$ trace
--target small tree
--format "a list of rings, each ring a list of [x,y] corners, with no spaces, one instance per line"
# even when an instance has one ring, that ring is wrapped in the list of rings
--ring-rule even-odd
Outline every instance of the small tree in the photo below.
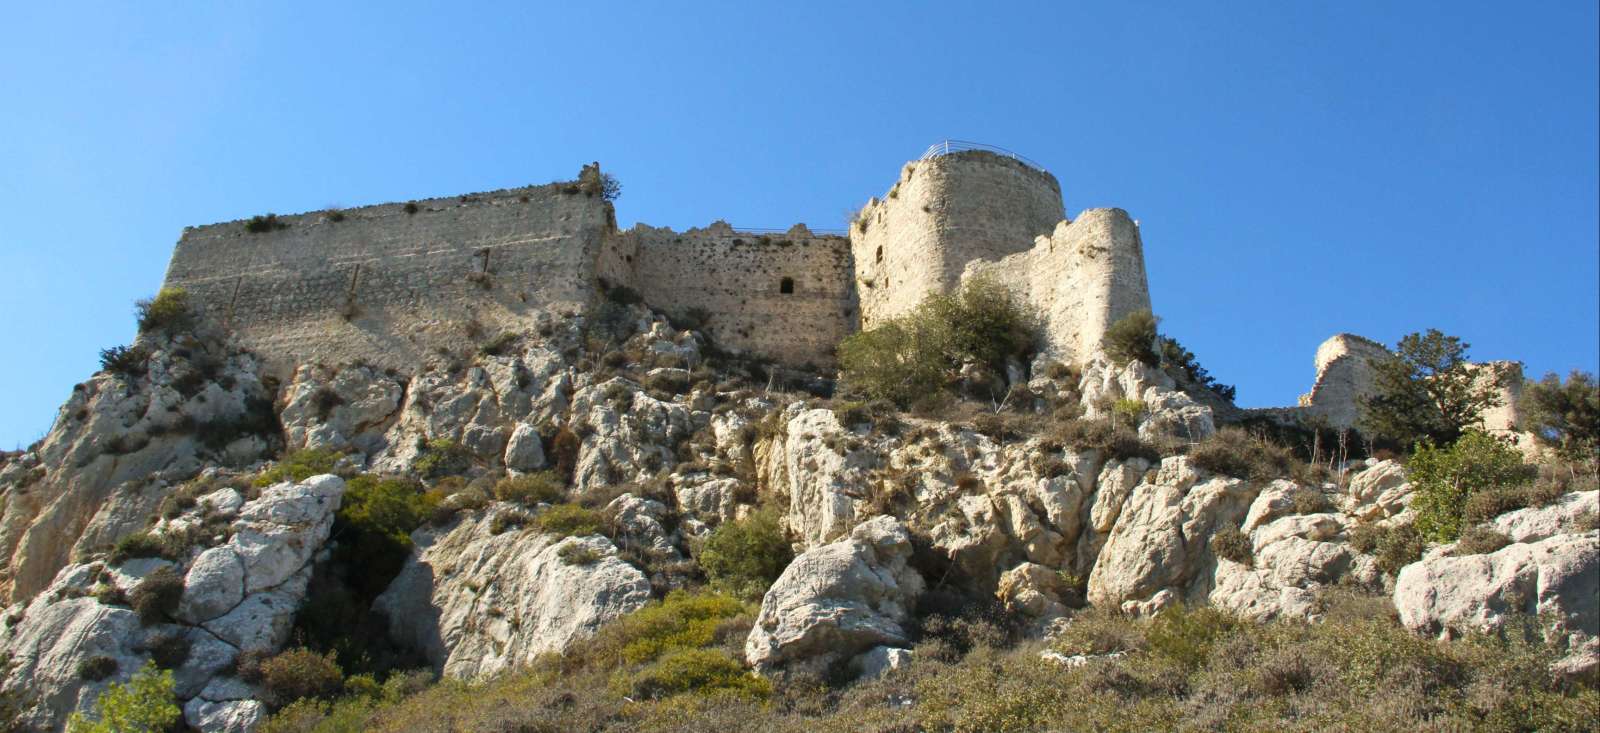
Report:
[[[1118,365],[1124,365],[1132,361],[1138,361],[1151,366],[1157,366],[1161,363],[1156,348],[1158,320],[1149,309],[1142,309],[1126,315],[1114,323],[1106,332],[1104,339],[1104,348],[1107,355]]]
[[[1416,490],[1411,507],[1417,513],[1416,528],[1428,541],[1453,542],[1462,532],[1467,500],[1475,493],[1528,480],[1529,472],[1518,453],[1486,433],[1469,429],[1452,446],[1438,447],[1427,441],[1421,442],[1407,464],[1407,473]]]
[[[1362,402],[1362,431],[1371,436],[1392,439],[1407,447],[1425,439],[1437,445],[1447,445],[1457,440],[1468,427],[1476,422],[1483,411],[1499,403],[1493,380],[1479,380],[1479,373],[1467,359],[1468,343],[1430,328],[1426,333],[1413,333],[1399,340],[1394,356],[1373,363],[1375,393]]]
[[[1204,387],[1226,401],[1231,402],[1236,398],[1236,387],[1218,382],[1203,366],[1198,363],[1196,356],[1174,338],[1163,334],[1157,337],[1160,359],[1163,365],[1191,383]]]
[[[92,721],[80,713],[73,713],[68,724],[68,733],[157,733],[168,730],[177,723],[181,713],[174,699],[175,683],[172,671],[158,669],[153,662],[149,662],[125,684],[111,684],[95,703],[98,720]]]
[[[1574,369],[1564,383],[1555,373],[1546,374],[1540,381],[1527,383],[1524,394],[1525,424],[1539,443],[1553,448],[1563,459],[1575,463],[1587,463],[1595,460],[1600,450],[1600,385],[1593,374]]]

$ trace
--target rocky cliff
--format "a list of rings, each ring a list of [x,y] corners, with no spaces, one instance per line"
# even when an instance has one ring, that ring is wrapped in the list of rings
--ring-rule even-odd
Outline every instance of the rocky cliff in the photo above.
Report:
[[[606,639],[670,594],[721,582],[714,535],[771,515],[794,557],[763,583],[753,618],[728,641],[734,674],[883,676],[905,665],[940,609],[979,604],[1006,616],[1025,638],[1050,639],[1089,608],[1146,619],[1178,607],[1212,607],[1249,622],[1317,623],[1327,612],[1325,591],[1337,588],[1390,598],[1404,626],[1425,637],[1495,632],[1529,618],[1558,655],[1560,674],[1580,679],[1600,666],[1600,537],[1595,490],[1559,492],[1550,502],[1492,518],[1501,547],[1435,546],[1419,557],[1388,553],[1387,536],[1410,524],[1412,488],[1400,462],[1370,458],[1310,467],[1232,428],[1163,369],[1093,358],[1079,371],[1043,359],[1012,367],[1006,404],[958,403],[937,414],[831,399],[828,376],[744,360],[641,306],[609,303],[582,315],[544,314],[534,325],[409,373],[362,364],[300,364],[284,382],[261,373],[258,357],[208,329],[145,333],[131,355],[73,390],[46,439],[0,466],[2,588],[10,597],[0,632],[8,657],[2,690],[23,702],[23,723],[54,730],[147,664],[171,670],[186,724],[201,731],[249,731],[282,704],[255,667],[285,647],[318,646],[318,621],[351,624],[340,634],[373,639],[357,657],[342,639],[329,646],[349,668],[386,672],[377,657],[413,659],[442,675],[472,682],[527,668]],[[649,661],[655,655],[625,646],[618,658]]]

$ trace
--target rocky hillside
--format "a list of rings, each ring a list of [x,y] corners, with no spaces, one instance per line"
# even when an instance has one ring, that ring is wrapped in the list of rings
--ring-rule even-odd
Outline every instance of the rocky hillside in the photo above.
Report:
[[[1080,367],[1013,357],[1003,370],[965,364],[950,377],[951,397],[904,410],[885,400],[850,400],[829,375],[785,370],[721,351],[700,333],[639,306],[611,301],[584,315],[548,314],[526,332],[484,335],[476,354],[442,354],[409,374],[357,364],[280,364],[232,346],[223,332],[191,317],[147,324],[138,342],[73,391],[45,439],[0,465],[4,672],[2,713],[17,730],[96,729],[295,730],[675,730],[732,729],[1039,730],[1084,720],[1103,730],[1178,726],[1316,729],[1352,725],[1581,729],[1600,708],[1600,510],[1591,463],[1531,466],[1466,507],[1466,529],[1448,543],[1421,535],[1405,457],[1298,454],[1297,425],[1238,427],[1242,414],[1178,371],[1101,356]]]

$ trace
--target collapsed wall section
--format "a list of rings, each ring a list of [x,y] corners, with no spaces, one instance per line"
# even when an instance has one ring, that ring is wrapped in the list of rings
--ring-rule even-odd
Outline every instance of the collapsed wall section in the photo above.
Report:
[[[242,344],[264,356],[272,366],[311,361],[335,363],[358,361],[410,370],[442,349],[460,353],[503,330],[528,327],[527,318],[541,310],[581,311],[593,295],[596,258],[611,221],[610,204],[570,183],[279,217],[269,222],[238,221],[185,229],[166,272],[164,287],[183,287],[205,312],[233,330]]]
[[[978,259],[994,260],[1032,248],[1036,236],[1048,234],[1065,217],[1059,184],[1052,175],[1011,158],[984,151],[963,151],[912,162],[903,166],[900,177],[882,200],[874,198],[859,212],[850,229],[861,309],[861,327],[868,328],[907,312],[929,294],[946,292],[956,286],[967,263]]]
[[[722,221],[708,227],[681,232],[641,225],[617,235],[601,257],[599,276],[634,288],[648,304],[679,318],[695,321],[721,345],[794,366],[831,366],[838,342],[855,329],[857,317],[850,246],[844,237],[816,235],[800,224],[781,234],[738,232]]]
[[[1032,249],[991,261],[978,260],[967,264],[962,279],[983,278],[1008,287],[1039,314],[1042,322],[1043,354],[1068,363],[1084,361],[1100,349],[1106,332],[1119,318],[1151,306],[1138,226],[1122,209],[1093,209],[1082,212],[1075,221],[1061,221],[1049,235],[1039,237]]]

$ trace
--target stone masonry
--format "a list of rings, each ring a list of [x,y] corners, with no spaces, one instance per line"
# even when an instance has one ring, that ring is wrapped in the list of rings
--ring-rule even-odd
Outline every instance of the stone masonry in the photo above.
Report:
[[[272,222],[237,221],[186,229],[173,254],[163,287],[180,287],[280,372],[304,362],[365,363],[402,370],[472,350],[502,332],[528,330],[543,321],[582,314],[619,285],[636,291],[652,306],[678,317],[692,317],[723,346],[792,366],[830,366],[839,339],[908,311],[930,293],[947,291],[977,273],[997,278],[1046,315],[1044,341],[1057,359],[1086,360],[1111,322],[1150,303],[1137,227],[1120,209],[1086,211],[1076,222],[1065,219],[1059,185],[1051,174],[1016,159],[984,151],[960,151],[908,163],[883,200],[871,199],[845,237],[815,234],[800,224],[781,234],[742,233],[722,222],[680,233],[642,225],[619,232],[610,202],[572,182],[410,202],[278,217]]]

